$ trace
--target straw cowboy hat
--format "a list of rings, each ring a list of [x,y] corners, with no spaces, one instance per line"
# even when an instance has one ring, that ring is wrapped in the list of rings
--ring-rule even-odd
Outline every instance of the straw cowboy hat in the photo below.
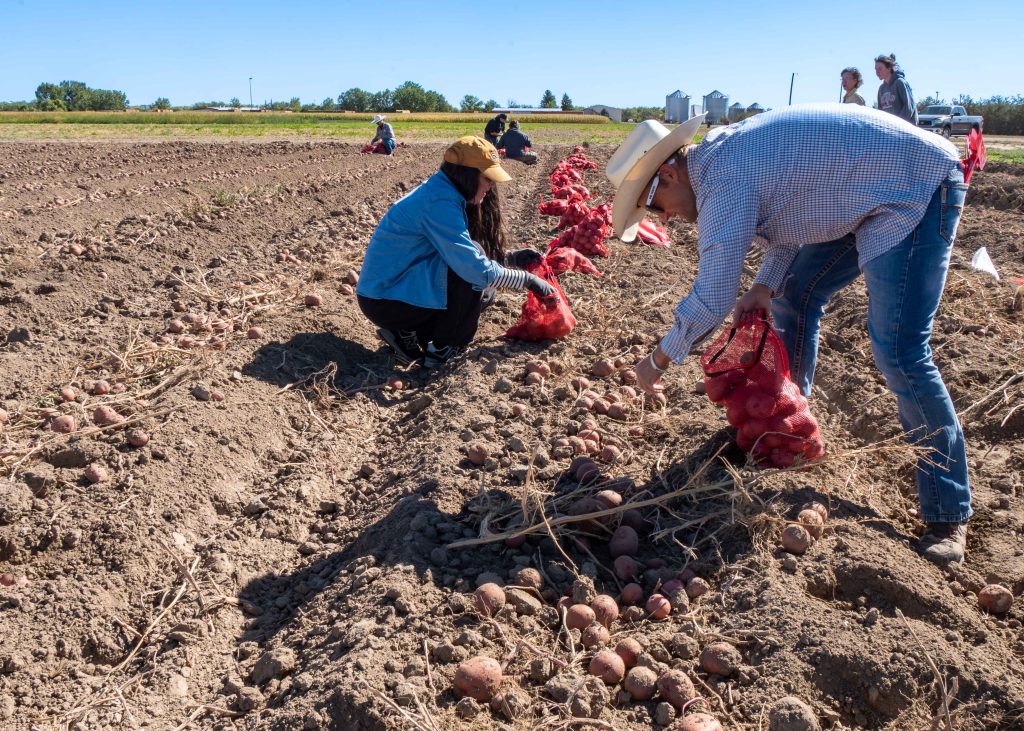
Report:
[[[662,164],[678,150],[691,142],[706,115],[698,115],[681,124],[671,131],[659,122],[649,120],[636,125],[610,159],[605,172],[616,189],[612,212],[613,226],[616,235],[625,242],[633,241],[636,237],[638,225],[647,214],[646,209],[638,204],[638,199]]]
[[[373,124],[377,124],[384,121],[386,118],[386,116],[381,114],[377,114],[374,118],[372,122]]]

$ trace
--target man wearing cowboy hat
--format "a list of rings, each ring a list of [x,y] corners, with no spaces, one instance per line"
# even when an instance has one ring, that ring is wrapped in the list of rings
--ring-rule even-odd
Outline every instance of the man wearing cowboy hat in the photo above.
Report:
[[[661,391],[661,374],[684,357],[732,312],[736,318],[752,310],[769,310],[789,355],[792,378],[807,397],[814,377],[820,320],[830,297],[862,275],[869,295],[867,321],[875,361],[897,399],[902,426],[912,442],[931,451],[918,462],[916,479],[926,531],[918,547],[927,558],[941,564],[963,561],[967,521],[972,513],[964,437],[951,400],[932,358],[929,341],[966,192],[958,152],[951,143],[877,110],[833,104],[791,106],[712,131],[699,145],[690,144],[703,118],[694,117],[671,131],[654,121],[638,124],[608,162],[607,173],[617,190],[613,208],[613,229],[625,242],[635,239],[638,224],[648,212],[697,224],[699,269],[692,288],[675,309],[675,324],[652,353],[635,366],[639,385],[649,392]],[[737,300],[745,257],[754,241],[765,251],[752,288]]]
[[[373,122],[376,126],[376,133],[369,145],[376,145],[379,141],[383,146],[384,150],[383,154],[392,155],[396,146],[396,142],[393,130],[391,125],[385,121],[385,115],[378,114],[374,117]]]

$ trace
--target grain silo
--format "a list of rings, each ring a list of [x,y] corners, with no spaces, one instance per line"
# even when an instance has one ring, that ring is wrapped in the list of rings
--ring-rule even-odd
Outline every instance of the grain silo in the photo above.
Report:
[[[715,90],[704,97],[704,109],[708,116],[707,118],[710,123],[717,124],[720,120],[728,118],[729,97],[718,90]]]
[[[731,105],[728,110],[728,118],[730,122],[736,122],[743,118],[746,111],[745,107],[740,103],[737,102]]]
[[[680,123],[690,118],[690,96],[678,90],[677,90],[666,96],[665,113],[665,121],[669,123]]]

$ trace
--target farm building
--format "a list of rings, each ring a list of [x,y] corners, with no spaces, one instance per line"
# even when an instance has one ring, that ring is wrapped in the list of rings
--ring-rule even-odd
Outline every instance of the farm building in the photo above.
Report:
[[[750,114],[756,114],[764,112],[765,110],[761,105],[755,102],[746,108],[746,112]]]
[[[742,118],[746,112],[746,108],[741,103],[737,102],[729,107],[727,116],[730,122],[735,122]]]
[[[708,120],[712,123],[717,123],[720,119],[728,117],[728,113],[729,97],[718,90],[715,90],[703,97],[703,105],[705,110],[708,115]]]
[[[608,117],[615,122],[623,122],[623,109],[605,105],[592,105],[580,111],[585,114],[600,114]]]
[[[526,108],[496,107],[490,110],[493,113],[504,113],[512,115],[517,114],[565,114],[560,108]]]
[[[681,123],[691,117],[691,99],[689,95],[684,93],[679,90],[677,90],[666,96],[665,111],[665,121],[671,123]]]

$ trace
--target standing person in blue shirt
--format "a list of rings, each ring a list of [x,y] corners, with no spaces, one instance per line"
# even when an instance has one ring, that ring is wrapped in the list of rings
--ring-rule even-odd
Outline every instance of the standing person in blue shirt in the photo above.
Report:
[[[877,94],[877,105],[879,109],[899,117],[917,126],[918,122],[918,114],[911,87],[905,78],[904,72],[896,62],[894,54],[876,56],[875,63],[875,71],[878,78],[882,81]]]
[[[392,127],[389,123],[385,121],[386,117],[379,114],[374,117],[373,122],[376,126],[376,132],[369,145],[376,145],[379,141],[383,146],[383,154],[392,155],[397,144]]]
[[[509,130],[503,134],[496,147],[505,149],[505,157],[529,165],[536,164],[539,155],[526,149],[532,147],[532,143],[528,136],[519,129],[519,122],[514,120],[509,123]]]
[[[500,139],[506,128],[505,124],[507,119],[507,113],[499,113],[493,118],[489,120],[485,126],[484,135],[486,140],[497,148]]]
[[[398,361],[406,365],[421,360],[425,368],[438,368],[459,354],[475,335],[482,309],[492,298],[496,289],[527,289],[542,298],[557,297],[556,290],[542,278],[523,270],[541,259],[541,253],[528,248],[506,253],[506,237],[496,185],[512,178],[501,168],[496,147],[481,139],[467,135],[446,149],[440,170],[392,206],[378,224],[367,249],[357,285],[358,304],[366,317],[378,327],[377,334],[392,348]]]
[[[733,312],[734,318],[753,310],[769,310],[789,355],[792,378],[805,396],[810,396],[815,370],[820,322],[830,298],[862,275],[868,292],[867,323],[875,362],[896,397],[902,426],[910,441],[929,450],[918,463],[915,476],[925,528],[918,550],[940,565],[964,560],[967,521],[972,514],[965,441],[951,398],[932,359],[929,342],[966,193],[958,152],[951,143],[880,111],[852,105],[820,104],[787,107],[714,130],[698,145],[689,145],[703,118],[690,119],[671,132],[654,121],[639,124],[610,159],[606,172],[617,189],[612,211],[615,233],[628,242],[635,238],[637,226],[648,212],[697,223],[699,267],[691,292],[676,307],[674,325],[651,354],[635,366],[639,385],[648,392],[661,391],[660,377]],[[763,262],[750,290],[737,300],[745,256],[754,241],[764,250]]]

